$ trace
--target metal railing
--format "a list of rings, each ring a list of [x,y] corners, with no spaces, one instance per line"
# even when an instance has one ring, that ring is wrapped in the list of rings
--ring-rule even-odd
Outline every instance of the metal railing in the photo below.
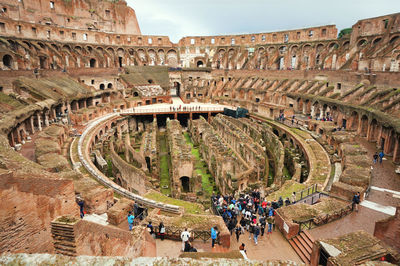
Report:
[[[309,196],[313,194],[318,192],[318,184],[315,184],[311,186],[298,192],[296,192],[296,202],[300,201]],[[298,195],[300,195],[300,199],[297,199]]]
[[[210,239],[211,239],[211,231],[199,230],[192,230],[194,231],[190,231],[190,241],[198,239],[203,240],[204,243]],[[166,227],[165,228],[164,238],[177,241],[181,241],[181,233],[184,231],[181,229],[177,229]],[[159,227],[157,226],[158,227],[154,227],[154,232],[157,238],[161,237],[161,235],[159,231]],[[217,243],[219,243],[219,234],[217,237]]]
[[[180,113],[201,112],[222,112],[224,109],[224,107],[213,107],[191,106],[186,106],[184,105],[179,108],[175,107],[170,107],[148,108],[141,108],[139,107],[135,108],[131,108],[123,110],[122,109],[120,113],[123,115],[126,114],[135,114],[156,113],[173,113],[177,112]]]

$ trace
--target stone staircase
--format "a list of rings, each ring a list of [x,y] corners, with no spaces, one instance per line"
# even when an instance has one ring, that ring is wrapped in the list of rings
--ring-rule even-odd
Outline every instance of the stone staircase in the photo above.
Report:
[[[75,241],[74,226],[73,224],[68,224],[55,221],[51,223],[51,231],[53,239],[53,242],[56,254],[60,254],[68,256],[77,256],[76,249]]]
[[[314,241],[313,237],[307,232],[309,231],[303,231],[298,235],[289,240],[289,242],[292,247],[302,260],[302,261],[308,265],[310,265],[310,264],[312,249]]]

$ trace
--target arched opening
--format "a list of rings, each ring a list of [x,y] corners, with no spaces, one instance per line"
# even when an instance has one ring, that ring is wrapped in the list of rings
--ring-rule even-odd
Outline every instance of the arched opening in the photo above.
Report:
[[[108,89],[112,89],[113,88],[113,84],[112,83],[108,83],[107,87]]]
[[[133,95],[134,97],[138,97],[139,96],[138,92],[134,91],[136,92],[133,92]]]
[[[351,124],[349,128],[349,129],[353,130],[357,130],[359,119],[358,113],[354,111],[352,114],[351,119]]]
[[[96,64],[96,60],[92,58],[91,60],[90,58],[90,68],[95,68]]]
[[[367,136],[368,124],[368,117],[365,115],[363,115],[361,119],[361,125],[359,134],[363,137]]]
[[[151,162],[150,157],[146,156],[145,159],[147,168],[151,174]]]
[[[151,79],[149,79],[148,82],[149,84],[153,84],[155,82]]]
[[[40,68],[42,69],[46,69],[46,61],[47,61],[46,57],[42,56],[39,57],[40,64]]]
[[[181,184],[183,192],[189,192],[190,190],[189,177],[185,176],[184,176],[180,178],[181,182]]]
[[[119,67],[123,68],[121,67],[123,67],[123,58],[122,57],[118,57]]]
[[[277,136],[279,137],[279,133],[278,130],[274,129],[273,128],[273,133]]]
[[[99,88],[100,90],[104,90],[105,89],[105,85],[104,84],[100,84]]]
[[[204,66],[204,65],[203,61],[199,60],[197,63],[197,67],[199,67],[199,68]]]
[[[13,60],[11,56],[7,54],[3,56],[3,65],[8,68],[12,69]]]
[[[393,43],[400,38],[398,37],[400,36],[393,36],[395,37],[391,38],[389,42],[392,43]]]
[[[179,82],[174,82],[174,88],[175,92],[174,90],[176,96],[180,97],[181,89],[180,91],[181,85]],[[173,95],[173,92],[172,93]]]

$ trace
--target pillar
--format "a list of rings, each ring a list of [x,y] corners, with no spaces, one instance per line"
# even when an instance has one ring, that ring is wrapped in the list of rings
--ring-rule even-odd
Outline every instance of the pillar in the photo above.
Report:
[[[194,120],[193,119],[193,113],[191,112],[189,113],[190,121]]]
[[[38,128],[39,132],[40,131],[42,130],[41,119],[39,112],[36,116],[37,116]]]
[[[34,134],[35,133],[34,122],[34,117],[32,116],[28,119],[30,120],[29,123],[30,124],[31,134]]]
[[[174,119],[177,120],[178,118],[178,113],[176,111],[174,114]]]
[[[44,114],[44,122],[46,127],[50,126],[49,125],[49,116],[47,112]]]
[[[324,112],[323,108],[320,108],[320,113],[319,117],[321,120],[324,116]]]
[[[306,107],[307,109],[306,103],[303,103],[303,109],[302,107],[303,111],[302,112],[304,115],[307,114],[307,110]]]
[[[315,112],[315,107],[313,106],[311,106],[311,114],[312,118],[314,118]]]
[[[211,112],[208,112],[208,123],[212,122],[211,121]]]
[[[400,138],[398,135],[395,139],[395,145],[393,155],[393,162],[395,162],[399,161],[400,157],[399,152],[400,154],[399,139]]]

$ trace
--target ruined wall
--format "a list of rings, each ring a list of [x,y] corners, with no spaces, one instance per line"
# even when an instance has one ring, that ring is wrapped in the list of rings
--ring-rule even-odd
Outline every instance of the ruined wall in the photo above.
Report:
[[[146,191],[146,185],[147,175],[141,170],[128,163],[121,158],[115,151],[113,142],[111,140],[110,145],[110,153],[113,165],[116,167],[121,174],[121,182],[123,186],[128,190],[132,191],[133,190],[137,192],[138,194],[143,195]]]
[[[113,226],[104,226],[94,223],[81,220],[74,227],[76,247],[76,251],[78,255],[99,256],[120,256],[132,258],[144,256],[156,256],[155,240],[150,235],[144,227],[135,227],[133,231],[123,230]]]
[[[79,216],[79,208],[75,201],[75,197],[73,181],[61,179],[56,176],[51,177],[34,174],[15,172],[14,173],[0,170],[0,224],[2,229],[0,233],[1,243],[0,248],[0,252],[53,253],[53,244],[50,229],[50,222],[57,217],[65,215],[74,216]]]
[[[19,21],[28,21],[37,24],[46,25],[50,27],[71,28],[88,30],[94,30],[124,34],[140,35],[140,29],[137,21],[135,12],[132,8],[128,7],[124,0],[116,1],[74,0],[75,1],[55,0],[50,1],[44,0],[26,0],[22,1],[14,0],[3,0],[1,4],[3,8],[2,17],[10,20]]]
[[[386,219],[379,221],[375,223],[374,236],[390,246],[395,248],[399,253],[400,251],[400,241],[399,243],[400,235],[400,207],[397,207],[395,216],[390,217]]]

